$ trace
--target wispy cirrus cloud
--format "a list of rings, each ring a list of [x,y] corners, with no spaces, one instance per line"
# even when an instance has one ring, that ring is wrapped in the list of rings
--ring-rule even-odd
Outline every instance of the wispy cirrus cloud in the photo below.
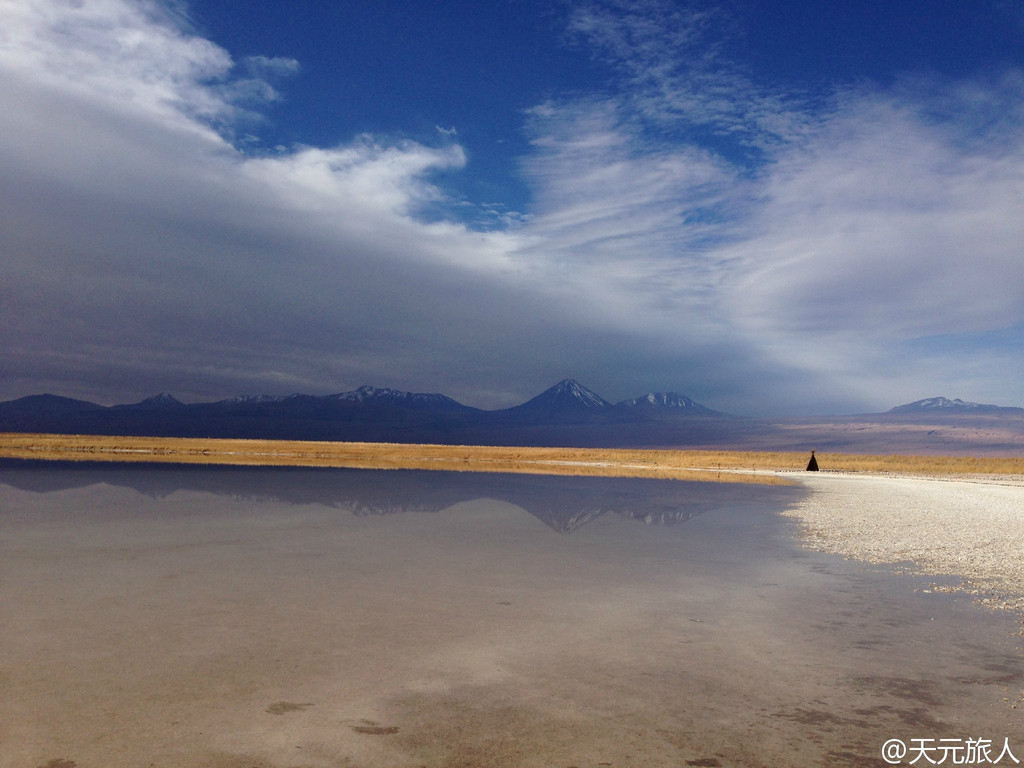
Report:
[[[723,7],[707,4],[690,4],[658,0],[590,0],[573,7],[568,28],[602,60],[619,72],[620,82],[614,91],[623,108],[634,119],[643,120],[660,130],[668,129],[675,138],[716,146],[719,151],[747,160],[761,158],[761,152],[801,134],[809,117],[804,107],[809,96],[756,82],[752,74],[724,53],[724,42],[736,33],[737,20]]]
[[[990,142],[961,143],[958,125],[931,122],[932,105],[883,94],[856,94],[825,122],[819,134],[779,156],[763,186],[765,197],[747,240],[736,250],[750,274],[742,285],[755,301],[742,299],[751,321],[790,333],[826,333],[845,330],[862,336],[897,338],[1007,326],[1022,318],[1024,293],[1011,278],[1020,274],[1019,243],[1024,242],[1024,222],[1019,215],[1024,185],[1024,130],[998,131]],[[1023,88],[1004,104],[1010,110],[1024,94]],[[972,110],[969,99],[960,104],[961,114]],[[992,94],[976,90],[971,94],[989,99]]]
[[[706,239],[719,243],[728,237],[730,221],[744,203],[732,168],[699,146],[650,144],[637,127],[621,120],[619,106],[602,100],[564,105],[546,105],[533,110],[530,126],[535,152],[524,161],[524,172],[535,191],[535,212],[523,230],[535,245],[529,254],[541,265],[586,289],[603,320],[650,326],[686,318],[690,324],[708,329],[719,324],[709,305],[714,299],[717,272]]]
[[[572,15],[572,28],[621,71],[625,86],[533,111],[536,151],[525,166],[538,191],[535,224],[545,245],[578,265],[601,264],[592,274],[597,295],[622,302],[622,316],[655,330],[674,320],[681,329],[681,345],[711,331],[725,345],[757,350],[767,368],[804,372],[809,387],[794,387],[795,399],[812,387],[824,387],[870,406],[871,397],[910,398],[924,386],[958,390],[955,364],[943,368],[934,354],[914,365],[907,356],[925,337],[1019,328],[1024,316],[1024,292],[1018,242],[1024,242],[1022,90],[1020,71],[956,81],[920,74],[904,76],[893,86],[843,86],[814,98],[763,87],[721,57],[712,37],[723,29],[713,14],[657,1],[584,3]],[[970,366],[981,368],[993,353],[979,347]],[[957,356],[965,366],[975,353],[962,343]],[[1013,395],[997,383],[987,396]]]
[[[763,183],[763,202],[748,224],[749,236],[723,251],[737,266],[724,297],[737,324],[780,359],[802,368],[862,382],[865,390],[905,392],[929,379],[952,388],[962,367],[981,367],[991,360],[991,349],[961,347],[958,364],[933,365],[934,357],[918,362],[908,353],[920,339],[948,334],[982,334],[1019,325],[1024,315],[1020,245],[1024,238],[1021,202],[1024,198],[1024,131],[1018,126],[995,126],[986,140],[978,133],[962,134],[965,123],[979,120],[974,104],[988,112],[994,99],[1004,99],[1004,109],[1013,111],[1024,91],[1012,95],[1004,81],[998,85],[958,83],[944,93],[941,106],[923,93],[916,102],[908,92],[850,94],[814,135],[779,155]],[[958,120],[934,120],[940,108],[954,107]],[[954,91],[963,95],[956,106],[949,98]]]

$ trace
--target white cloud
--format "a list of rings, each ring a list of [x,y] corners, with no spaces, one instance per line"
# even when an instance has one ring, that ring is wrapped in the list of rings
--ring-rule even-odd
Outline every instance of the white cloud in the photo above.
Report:
[[[211,42],[188,33],[176,26],[157,2],[130,3],[119,0],[82,0],[78,2],[26,2],[22,0],[0,0],[0,15],[5,20],[0,47],[0,61],[7,72],[30,78],[40,86],[54,88],[73,96],[93,99],[123,113],[147,114],[188,129],[200,128],[194,118],[210,121],[230,120],[235,110],[208,85],[227,76],[233,64],[228,53]]]
[[[641,329],[652,344],[670,328],[680,348],[697,352],[700,340],[712,339],[727,349],[741,349],[766,370],[803,372],[808,384],[874,408],[895,404],[881,398],[924,391],[978,389],[977,371],[992,358],[1021,352],[975,352],[963,344],[955,357],[914,354],[913,340],[947,333],[982,333],[1020,324],[1024,316],[1024,122],[987,119],[1018,109],[1024,93],[1013,73],[995,82],[902,86],[892,91],[862,90],[843,95],[834,111],[791,121],[799,127],[754,175],[688,143],[657,141],[632,119],[630,100],[601,99],[565,105],[548,104],[533,112],[536,152],[524,166],[536,189],[537,208],[526,230],[546,256],[593,297],[597,319],[621,328]],[[793,401],[806,397],[806,387],[793,387]],[[1005,401],[1015,391],[1010,381],[1000,390]]]
[[[980,332],[1013,325],[1024,317],[1024,273],[1019,247],[1024,240],[1024,127],[1000,133],[996,145],[963,145],[956,136],[957,125],[927,120],[930,104],[862,93],[851,98],[807,141],[780,154],[764,181],[762,205],[749,224],[749,237],[725,252],[742,265],[730,287],[730,310],[750,333],[759,335],[778,348],[788,347],[803,365],[829,345],[889,345],[918,337],[956,332]]]
[[[682,129],[705,133],[741,152],[769,149],[801,132],[804,116],[798,108],[802,95],[772,91],[722,54],[721,42],[734,22],[723,8],[708,4],[688,4],[659,0],[591,0],[574,7],[568,27],[594,51],[594,55],[619,69],[623,79],[618,98],[638,116],[656,125],[671,124],[677,132]]]
[[[719,322],[707,310],[717,275],[704,239],[713,236],[717,241],[726,235],[736,206],[743,205],[732,172],[711,154],[691,146],[647,145],[640,131],[623,120],[616,104],[602,101],[564,105],[549,104],[533,112],[531,131],[536,152],[524,164],[525,175],[535,189],[535,212],[522,231],[535,243],[530,255],[575,290],[586,291],[599,321],[646,331],[685,322],[691,334],[698,327],[708,331]]]
[[[1024,315],[1024,208],[1024,89],[1021,72],[953,82],[917,75],[886,89],[866,85],[802,107],[802,97],[765,90],[718,56],[707,36],[706,17],[659,1],[587,3],[575,12],[574,27],[609,61],[621,66],[628,87],[568,104],[547,104],[533,112],[537,152],[525,165],[539,201],[529,230],[576,270],[584,271],[605,317],[625,327],[647,325],[651,336],[674,319],[684,346],[709,333],[724,345],[742,347],[766,369],[804,371],[808,383],[880,408],[893,390],[975,387],[979,377],[960,375],[968,367],[975,371],[994,356],[960,345],[957,365],[915,355],[913,341],[924,337],[1019,327]],[[753,170],[696,147],[704,140],[691,131],[696,124],[736,136],[740,144],[760,149]],[[1019,386],[1004,380],[1003,398],[1019,398]]]
[[[526,116],[532,150],[521,162],[535,202],[526,216],[487,204],[506,230],[482,233],[423,212],[456,205],[434,181],[434,173],[459,171],[468,162],[452,128],[437,148],[364,136],[335,147],[286,147],[273,156],[249,157],[228,140],[246,108],[278,97],[270,79],[298,73],[294,60],[251,57],[238,67],[225,50],[192,34],[154,3],[125,0],[0,0],[0,279],[6,291],[0,310],[11,396],[47,388],[104,400],[170,389],[186,399],[261,391],[335,391],[365,383],[448,392],[480,405],[504,405],[566,374],[578,375],[613,399],[640,394],[639,389],[680,388],[718,408],[747,411],[868,401],[883,391],[973,397],[938,385],[947,357],[913,348],[917,338],[957,332],[980,333],[1021,324],[1024,177],[1021,75],[955,85],[911,80],[886,93],[865,89],[844,95],[827,115],[794,108],[796,101],[758,88],[707,50],[709,17],[657,3],[628,4],[635,12],[610,16],[601,5],[578,5],[574,28],[625,72],[628,87],[540,104]],[[689,129],[698,124],[739,136],[739,144],[758,147],[763,161],[752,173],[695,141]],[[976,383],[981,359],[962,355],[966,379]],[[984,360],[1020,359],[1000,349],[984,352]],[[498,392],[503,403],[477,399]]]
[[[1,1],[7,24],[0,49],[0,252],[0,281],[6,287],[0,320],[10,341],[3,350],[6,384],[38,391],[31,381],[54,382],[54,390],[106,400],[146,393],[146,388],[173,389],[185,398],[230,395],[232,386],[328,392],[369,382],[435,389],[459,384],[468,366],[493,367],[526,338],[541,339],[540,325],[559,336],[567,310],[526,276],[512,257],[522,238],[513,232],[475,232],[456,222],[423,220],[423,208],[447,201],[429,178],[434,171],[459,169],[467,160],[456,143],[433,148],[412,142],[382,143],[367,136],[335,148],[297,147],[269,157],[246,157],[216,130],[240,113],[232,100],[232,61],[226,52],[183,31],[153,5],[99,0],[79,4]],[[534,347],[538,359],[556,357]]]
[[[250,73],[257,76],[261,75],[282,77],[294,75],[300,71],[301,67],[299,60],[288,57],[269,57],[261,55],[245,57],[244,62]]]

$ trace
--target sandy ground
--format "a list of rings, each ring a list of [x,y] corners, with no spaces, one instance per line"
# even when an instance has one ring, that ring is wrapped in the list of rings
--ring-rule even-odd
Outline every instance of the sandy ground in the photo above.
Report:
[[[934,576],[956,576],[963,581],[934,587],[946,591],[963,589],[991,607],[1014,610],[1024,616],[1024,482],[1019,477],[960,479],[858,475],[825,472],[796,474],[813,492],[784,514],[800,521],[808,547],[872,563],[902,564],[906,572]]]

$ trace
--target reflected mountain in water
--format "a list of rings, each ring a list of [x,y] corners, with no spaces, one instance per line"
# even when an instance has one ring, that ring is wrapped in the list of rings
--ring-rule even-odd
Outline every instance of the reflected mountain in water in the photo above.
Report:
[[[801,490],[782,486],[754,486],[644,478],[595,477],[409,470],[375,470],[332,468],[209,466],[157,464],[126,464],[1,460],[0,483],[41,494],[102,484],[128,488],[152,498],[165,498],[178,491],[204,492],[243,500],[283,502],[298,505],[320,505],[344,510],[358,516],[438,512],[459,503],[488,497],[520,507],[558,532],[570,532],[603,515],[611,512],[651,525],[674,525],[706,512],[756,501],[777,501],[784,504],[798,497]]]

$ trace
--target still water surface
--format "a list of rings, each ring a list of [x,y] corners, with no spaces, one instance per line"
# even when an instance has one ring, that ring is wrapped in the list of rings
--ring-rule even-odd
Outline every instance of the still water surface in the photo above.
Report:
[[[585,766],[880,765],[885,740],[988,738],[1024,759],[1024,665],[1011,617],[973,607],[967,600],[922,591],[925,583],[798,549],[794,525],[776,513],[806,492],[799,488],[631,479],[398,471],[3,464],[0,468],[0,600],[1,766],[266,768],[340,766]]]

